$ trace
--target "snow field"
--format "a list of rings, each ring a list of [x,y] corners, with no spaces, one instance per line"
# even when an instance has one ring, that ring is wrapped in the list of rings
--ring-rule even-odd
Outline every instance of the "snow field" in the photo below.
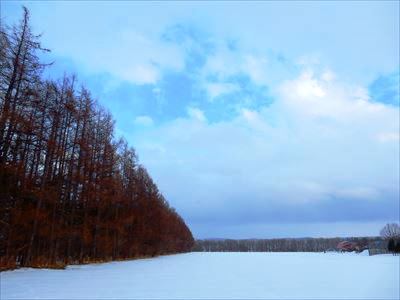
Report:
[[[234,299],[256,298],[265,299],[321,299],[325,298],[336,299],[399,299],[399,256],[383,255],[371,256],[348,254],[326,253],[212,253],[200,252],[164,256],[148,259],[76,266],[71,266],[64,270],[32,269],[22,269],[0,273],[0,299],[41,299],[45,298],[58,299],[108,299],[112,298],[149,299],[209,299],[213,298]]]

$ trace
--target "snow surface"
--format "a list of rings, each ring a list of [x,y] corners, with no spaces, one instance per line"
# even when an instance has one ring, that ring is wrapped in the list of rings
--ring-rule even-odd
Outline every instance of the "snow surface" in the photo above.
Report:
[[[197,299],[211,298],[238,299],[253,298],[272,299],[280,298],[301,299],[321,299],[325,298],[336,299],[399,299],[399,256],[385,255],[370,256],[350,254],[328,253],[210,253],[202,252],[164,256],[148,259],[76,266],[71,266],[64,270],[32,269],[27,268],[0,273],[1,299],[21,298],[26,299],[43,298],[84,299],[118,298]]]

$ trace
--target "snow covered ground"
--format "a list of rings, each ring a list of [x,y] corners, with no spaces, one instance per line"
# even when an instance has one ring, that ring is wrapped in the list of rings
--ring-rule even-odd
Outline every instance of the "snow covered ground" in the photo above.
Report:
[[[378,299],[399,299],[399,269],[400,257],[388,255],[367,256],[351,254],[325,253],[187,253],[140,260],[68,267],[66,270],[22,269],[0,273],[1,279],[1,299],[21,298],[25,299],[46,298],[80,299],[85,298],[97,299],[106,298],[165,298],[169,299],[236,298],[262,298],[319,299],[323,298],[344,299]]]

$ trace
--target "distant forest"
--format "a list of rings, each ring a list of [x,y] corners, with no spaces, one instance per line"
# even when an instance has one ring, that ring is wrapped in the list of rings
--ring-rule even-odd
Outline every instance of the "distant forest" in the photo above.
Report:
[[[10,269],[23,266],[40,267],[62,267],[68,264],[108,261],[189,251],[194,243],[192,235],[182,218],[169,205],[143,166],[139,164],[134,150],[128,146],[126,141],[114,138],[114,122],[111,115],[97,103],[86,88],[78,88],[75,76],[67,76],[58,80],[44,80],[43,71],[47,66],[40,61],[39,54],[49,51],[40,45],[40,37],[32,33],[29,23],[29,11],[24,7],[21,22],[13,27],[1,23],[0,46],[0,247],[0,269]]]
[[[385,251],[387,242],[380,237],[352,237],[350,238],[291,238],[269,239],[243,239],[239,240],[227,239],[213,239],[197,240],[193,249],[193,251],[204,252],[312,252],[335,251],[337,250],[337,245],[344,240],[356,243],[363,249],[369,248],[370,249],[379,248]]]

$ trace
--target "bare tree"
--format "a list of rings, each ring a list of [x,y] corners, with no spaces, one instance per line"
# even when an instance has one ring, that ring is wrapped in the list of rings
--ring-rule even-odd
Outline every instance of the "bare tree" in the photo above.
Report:
[[[399,224],[395,223],[391,223],[385,225],[380,232],[380,234],[383,238],[388,239],[396,239],[400,238],[400,228]]]

